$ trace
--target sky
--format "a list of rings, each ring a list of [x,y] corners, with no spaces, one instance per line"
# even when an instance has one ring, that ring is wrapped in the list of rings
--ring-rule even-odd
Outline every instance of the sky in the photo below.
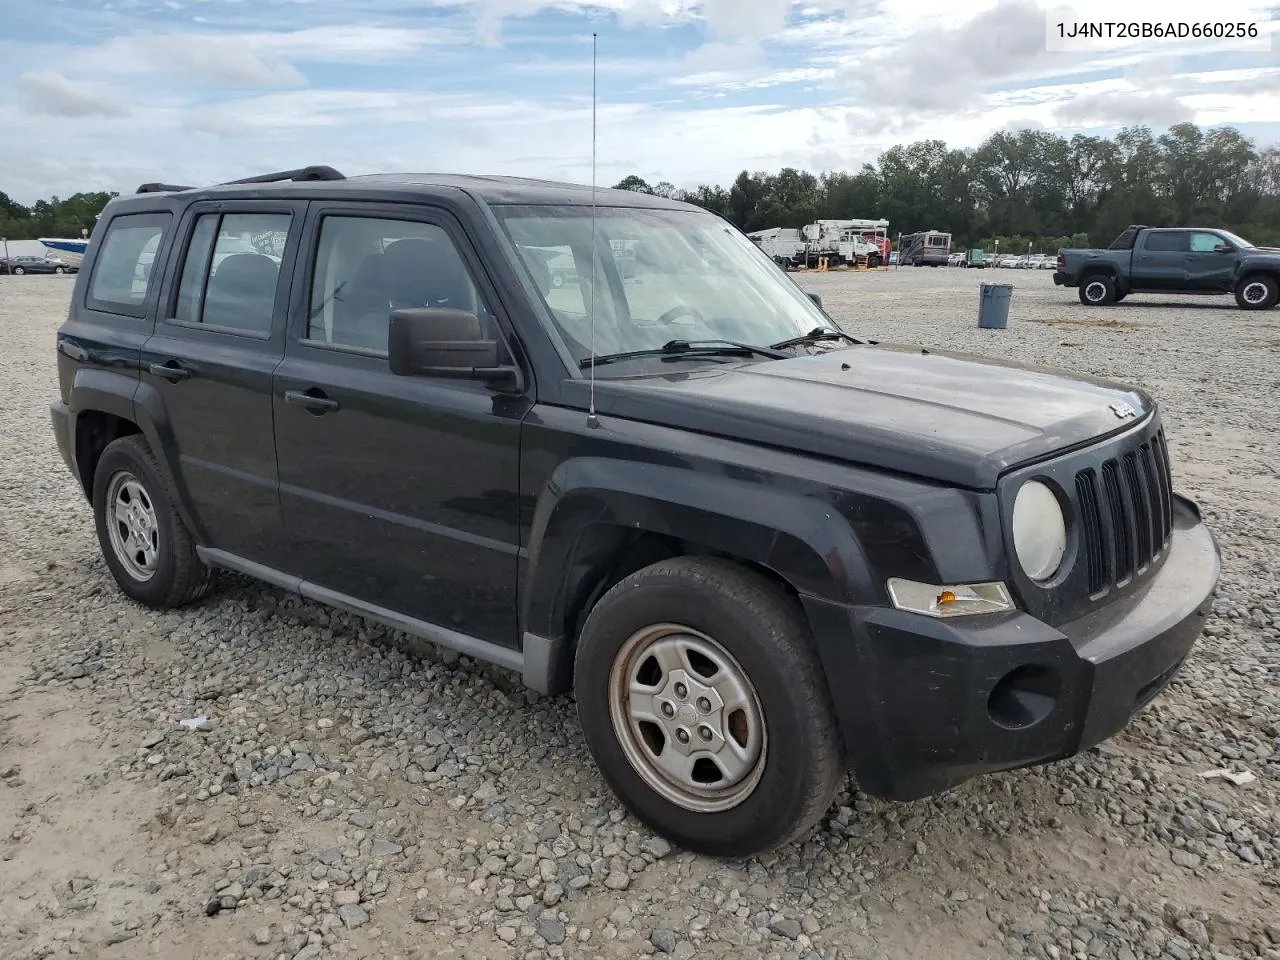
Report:
[[[1277,4],[1242,0],[964,0],[463,0],[0,0],[0,140],[0,189],[22,203],[83,190],[133,191],[143,181],[202,184],[312,164],[329,164],[350,175],[391,171],[509,174],[590,183],[592,175],[592,33],[597,34],[596,178],[607,186],[630,174],[689,188],[705,183],[728,185],[740,170],[856,170],[894,144],[935,137],[957,147],[973,147],[996,130],[1033,127],[1062,133],[1111,134],[1124,125],[1147,124],[1158,132],[1178,121],[1234,126],[1264,144],[1280,141],[1280,41],[1271,44]],[[1159,39],[1086,43],[1053,38],[1053,23],[1115,19],[1118,7],[1128,22],[1258,22],[1259,36],[1247,42]]]

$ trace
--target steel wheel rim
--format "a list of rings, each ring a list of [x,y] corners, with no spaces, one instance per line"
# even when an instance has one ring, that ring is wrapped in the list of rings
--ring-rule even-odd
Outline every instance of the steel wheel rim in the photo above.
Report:
[[[153,500],[138,479],[127,471],[119,471],[111,477],[106,494],[106,525],[113,552],[130,577],[141,582],[149,581],[156,574],[159,548],[159,524]]]
[[[1246,285],[1242,293],[1242,297],[1247,303],[1256,304],[1264,302],[1268,294],[1267,285],[1259,281],[1255,281]]]
[[[753,792],[764,772],[769,741],[760,700],[744,669],[726,649],[708,635],[679,624],[663,623],[648,626],[630,636],[615,656],[609,678],[609,707],[614,733],[631,767],[652,790],[672,804],[696,813],[717,813],[736,807]]]
[[[1104,284],[1095,281],[1086,286],[1086,298],[1092,302],[1100,302],[1106,294],[1106,288]]]

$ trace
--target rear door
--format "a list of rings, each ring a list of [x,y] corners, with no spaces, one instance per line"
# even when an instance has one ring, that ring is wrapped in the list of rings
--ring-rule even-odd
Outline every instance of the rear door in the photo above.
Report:
[[[142,347],[142,401],[158,403],[163,415],[158,420],[163,441],[171,445],[169,462],[177,464],[180,492],[191,506],[206,545],[271,567],[282,567],[288,559],[279,502],[271,396],[272,373],[283,357],[285,323],[293,266],[304,218],[306,201],[209,201],[191,205],[184,216],[179,234],[181,249],[168,274],[155,333]]]
[[[1188,231],[1182,230],[1149,230],[1140,235],[1137,247],[1132,254],[1131,281],[1134,287],[1150,290],[1180,290],[1186,286],[1186,259],[1189,249]]]
[[[1189,236],[1189,251],[1186,258],[1185,276],[1188,289],[1218,292],[1232,289],[1235,272],[1239,263],[1239,254],[1235,247],[1217,233],[1206,231],[1190,231]]]

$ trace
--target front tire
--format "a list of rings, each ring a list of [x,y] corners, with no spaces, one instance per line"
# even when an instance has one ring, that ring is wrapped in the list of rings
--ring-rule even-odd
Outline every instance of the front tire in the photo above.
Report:
[[[66,272],[64,267],[60,266],[56,266],[53,273],[60,275],[64,274]]]
[[[681,557],[655,564],[632,574],[610,589],[592,610],[584,626],[576,653],[574,686],[580,720],[589,749],[609,786],[636,817],[684,848],[710,856],[747,857],[800,837],[823,816],[843,780],[845,769],[827,687],[799,607],[766,577],[724,560]]]
[[[1263,310],[1273,308],[1280,297],[1280,288],[1275,279],[1269,276],[1255,274],[1241,279],[1235,290],[1235,297],[1239,308],[1247,310]]]
[[[114,440],[102,453],[95,472],[92,495],[97,534],[105,562],[123,593],[136,601],[157,609],[180,607],[208,593],[214,572],[198,558],[194,543],[172,503],[159,466],[144,438],[136,434]]]
[[[1101,306],[1114,303],[1116,295],[1116,289],[1114,281],[1111,277],[1101,274],[1095,274],[1087,277],[1082,280],[1079,287],[1079,298],[1082,304],[1089,306]]]
[[[867,265],[869,269],[878,269],[881,265],[881,260],[880,255],[872,254],[868,256]]]
[[[13,268],[12,273],[15,275],[25,275],[25,268],[20,266]]]

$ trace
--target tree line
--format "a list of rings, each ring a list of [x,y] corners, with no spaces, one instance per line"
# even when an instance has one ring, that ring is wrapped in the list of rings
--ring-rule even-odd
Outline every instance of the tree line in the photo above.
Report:
[[[0,191],[0,237],[12,240],[32,240],[44,237],[79,238],[82,230],[92,231],[97,216],[116,193],[100,192],[78,193],[63,200],[55,196],[48,200],[38,200],[31,208],[18,203]]]
[[[729,187],[705,185],[685,191],[665,182],[652,185],[630,175],[615,186],[689,201],[720,214],[746,232],[773,227],[797,228],[818,219],[888,219],[891,235],[933,229],[953,234],[953,249],[978,246],[1024,253],[1028,247],[1050,253],[1064,246],[1107,246],[1127,225],[1224,227],[1259,245],[1280,244],[1280,146],[1260,146],[1230,126],[1205,130],[1183,122],[1158,135],[1146,126],[1126,127],[1111,138],[1079,135],[1068,138],[1035,129],[995,132],[975,149],[953,149],[936,138],[892,147],[856,173],[832,172],[817,174],[786,167],[775,173],[742,171]]]
[[[1158,135],[1146,126],[1126,127],[1111,138],[1079,135],[1067,138],[1040,130],[999,131],[973,149],[955,149],[936,139],[894,146],[856,172],[811,173],[788,167],[775,173],[742,171],[729,187],[705,185],[686,191],[664,182],[652,185],[634,174],[617,183],[617,187],[682,199],[714,211],[747,232],[772,227],[800,227],[817,219],[872,218],[889,220],[891,234],[937,229],[952,233],[954,249],[975,246],[1022,252],[1029,247],[1048,253],[1062,246],[1105,246],[1130,223],[1226,227],[1258,245],[1280,245],[1280,146],[1261,146],[1232,127],[1207,129],[1183,122]],[[95,218],[115,193],[89,192],[37,201],[29,209],[0,192],[0,236],[16,240],[45,236],[76,237],[93,228]]]

